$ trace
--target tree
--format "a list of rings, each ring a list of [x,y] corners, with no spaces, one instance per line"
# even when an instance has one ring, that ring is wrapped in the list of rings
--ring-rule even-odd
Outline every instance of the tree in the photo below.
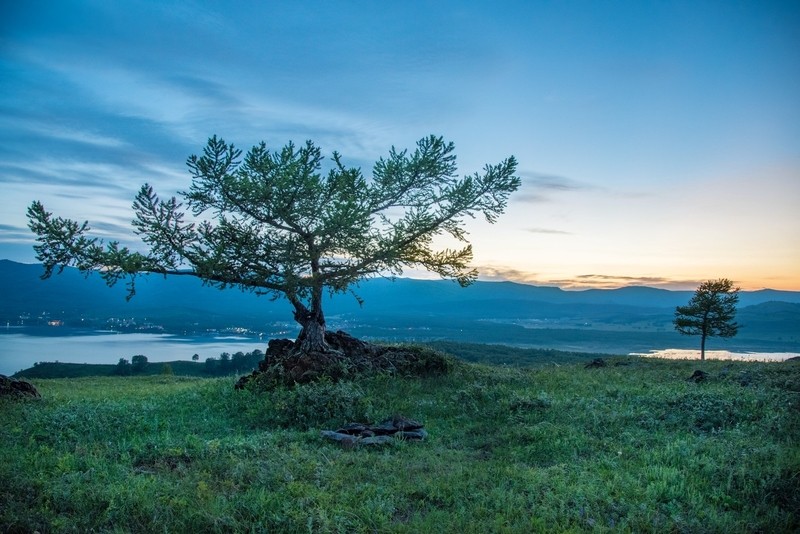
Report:
[[[224,373],[230,372],[232,369],[232,365],[230,353],[224,352],[220,353],[218,368]]]
[[[148,360],[146,356],[142,355],[134,355],[131,359],[132,371],[133,373],[143,372],[147,366]]]
[[[42,279],[73,265],[85,273],[97,272],[109,286],[126,279],[129,299],[135,294],[136,276],[149,273],[196,277],[221,289],[233,287],[288,300],[301,330],[297,340],[298,349],[307,353],[327,351],[323,297],[326,290],[332,293],[351,292],[357,282],[368,277],[401,275],[404,268],[423,268],[466,286],[477,278],[477,271],[469,266],[473,256],[464,225],[465,218],[480,213],[492,224],[504,211],[509,197],[522,183],[515,174],[517,163],[513,156],[471,175],[458,176],[453,144],[433,135],[420,140],[414,151],[390,149],[387,159],[381,158],[373,165],[371,178],[365,178],[359,168],[347,167],[335,151],[325,174],[320,150],[310,140],[299,148],[291,143],[272,153],[263,142],[250,149],[242,159],[242,151],[215,136],[209,139],[202,156],[192,156],[186,161],[192,177],[190,189],[180,194],[194,218],[190,223],[181,203],[174,197],[163,202],[148,183],[142,186],[134,201],[134,230],[147,246],[147,252],[134,252],[114,241],[106,242],[90,235],[89,224],[52,216],[38,200],[28,208],[29,227],[38,237],[34,248],[45,269]],[[434,238],[447,233],[461,243],[455,248],[434,249]]]
[[[242,351],[238,351],[231,356],[231,366],[237,373],[245,370],[246,366],[246,360],[245,355]]]
[[[114,370],[114,374],[124,376],[128,376],[132,374],[132,367],[130,362],[126,359],[120,358],[117,365],[116,365]]]
[[[676,307],[674,324],[677,331],[685,335],[701,335],[701,360],[705,360],[705,350],[706,338],[715,336],[727,338],[737,335],[739,325],[734,321],[740,288],[734,286],[732,280],[724,279],[704,281],[696,290],[688,305]]]

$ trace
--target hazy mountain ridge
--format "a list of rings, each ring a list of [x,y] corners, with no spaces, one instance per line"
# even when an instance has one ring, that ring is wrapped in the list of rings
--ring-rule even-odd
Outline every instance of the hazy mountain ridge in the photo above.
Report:
[[[675,334],[671,323],[675,306],[687,303],[693,292],[629,286],[621,289],[573,291],[508,282],[477,282],[466,289],[445,280],[379,279],[364,280],[354,291],[365,301],[362,307],[351,294],[337,295],[325,304],[330,328],[342,328],[358,335],[396,339],[468,339],[472,342],[534,344],[559,348],[576,340],[592,340],[618,348],[671,345],[694,345],[694,340]],[[234,289],[222,290],[204,286],[198,279],[183,277],[166,278],[153,275],[137,280],[137,295],[127,303],[125,283],[109,289],[98,275],[85,277],[72,267],[46,280],[39,279],[44,267],[0,260],[0,321],[12,325],[20,324],[20,315],[29,318],[25,325],[36,324],[37,317],[63,319],[69,327],[84,317],[95,328],[109,317],[135,317],[163,325],[171,331],[239,326],[256,329],[277,321],[294,328],[289,303],[282,299],[272,300]],[[738,320],[743,326],[736,342],[751,351],[763,346],[775,350],[795,350],[800,343],[800,292],[762,290],[741,293]],[[570,350],[596,350],[600,348],[578,343]]]
[[[125,302],[127,291],[123,282],[109,289],[97,275],[85,277],[74,268],[66,268],[62,274],[41,281],[43,266],[36,264],[23,264],[0,259],[0,290],[3,294],[1,308],[23,306],[33,312],[44,306],[65,306],[77,309],[83,308],[119,310],[163,309],[164,304],[188,310],[213,309],[220,312],[253,313],[278,312],[289,307],[287,302],[230,289],[223,291],[205,286],[197,279],[180,277],[165,278],[156,275],[144,276],[136,281],[137,293],[132,300]],[[477,282],[466,289],[446,280],[423,280],[400,278],[392,280],[378,278],[364,281],[353,289],[365,302],[361,307],[352,295],[337,295],[327,304],[332,313],[356,311],[360,308],[363,312],[392,310],[401,313],[405,307],[449,306],[449,313],[458,313],[473,306],[489,306],[493,309],[517,308],[534,303],[541,305],[551,304],[574,308],[598,305],[641,309],[668,308],[687,303],[693,292],[634,286],[615,289],[563,290],[557,287],[537,286],[512,282]],[[800,304],[800,292],[764,289],[740,292],[740,308],[776,301]]]

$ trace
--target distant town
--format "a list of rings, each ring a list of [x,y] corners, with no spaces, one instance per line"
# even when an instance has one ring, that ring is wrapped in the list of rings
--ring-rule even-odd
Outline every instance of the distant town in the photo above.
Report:
[[[157,321],[147,317],[109,317],[105,318],[91,317],[70,317],[63,314],[55,314],[44,311],[37,315],[26,313],[21,314],[13,318],[5,318],[6,329],[25,327],[33,329],[41,329],[45,327],[67,329],[90,330],[107,333],[111,332],[126,333],[140,333],[230,336],[256,338],[272,337],[282,335],[294,335],[295,331],[293,325],[287,322],[273,321],[266,325],[269,329],[237,325],[215,327],[203,324],[199,322],[183,323]]]

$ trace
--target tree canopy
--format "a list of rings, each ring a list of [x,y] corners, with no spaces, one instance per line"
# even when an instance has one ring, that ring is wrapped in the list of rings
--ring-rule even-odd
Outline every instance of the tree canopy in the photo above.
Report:
[[[125,279],[130,297],[134,296],[136,276],[148,273],[197,277],[218,288],[233,287],[288,299],[302,328],[299,338],[306,350],[325,350],[322,292],[345,292],[364,277],[401,275],[404,268],[423,268],[466,286],[477,278],[477,271],[469,265],[473,257],[464,224],[466,218],[481,214],[491,224],[504,212],[510,194],[519,188],[521,180],[515,175],[517,163],[513,155],[495,165],[487,164],[481,173],[458,176],[453,144],[433,135],[419,140],[414,151],[392,149],[375,163],[369,179],[357,168],[347,166],[335,151],[324,173],[322,151],[310,141],[299,147],[292,143],[272,152],[263,141],[245,153],[216,136],[209,139],[201,156],[193,155],[186,160],[192,179],[189,189],[167,200],[160,199],[148,183],[142,186],[133,203],[133,229],[147,246],[145,252],[133,251],[115,241],[106,242],[90,235],[89,223],[52,216],[38,200],[28,208],[29,227],[38,237],[34,248],[45,269],[44,279],[70,265],[86,273],[98,272],[110,286]],[[435,250],[433,238],[447,233],[461,243],[460,247]]]
[[[707,337],[716,336],[726,338],[735,336],[738,332],[739,325],[734,321],[740,288],[734,287],[734,283],[730,280],[724,278],[703,282],[696,290],[688,305],[676,307],[674,324],[677,331],[685,335],[701,335],[701,360],[705,360],[705,346]]]

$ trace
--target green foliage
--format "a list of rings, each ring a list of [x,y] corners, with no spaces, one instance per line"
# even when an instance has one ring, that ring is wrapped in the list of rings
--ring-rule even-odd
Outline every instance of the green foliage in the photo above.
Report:
[[[133,370],[131,363],[127,359],[121,358],[120,359],[114,370],[114,374],[122,376],[128,376],[132,374]]]
[[[147,367],[148,361],[147,357],[143,355],[134,355],[131,360],[132,370],[133,373],[140,373],[144,371]]]
[[[520,187],[521,179],[515,175],[517,163],[513,156],[472,175],[458,176],[453,145],[434,135],[421,139],[413,152],[391,149],[387,158],[376,161],[369,180],[356,168],[346,168],[339,154],[334,152],[329,170],[324,174],[321,150],[309,141],[300,148],[291,143],[273,152],[263,142],[242,155],[242,151],[215,136],[209,139],[201,156],[192,155],[186,162],[193,179],[188,191],[180,193],[189,210],[203,223],[187,222],[183,206],[175,197],[161,201],[150,185],[144,184],[134,200],[134,230],[149,248],[146,253],[132,252],[115,241],[107,243],[89,236],[89,224],[56,217],[35,200],[28,209],[29,228],[37,235],[36,256],[45,266],[44,279],[67,266],[75,266],[85,273],[98,272],[110,286],[127,279],[130,299],[135,293],[134,279],[142,273],[195,276],[218,288],[233,287],[288,299],[294,307],[294,318],[305,328],[301,338],[313,350],[324,349],[323,289],[343,293],[359,280],[369,276],[401,273],[405,267],[423,268],[466,285],[477,279],[477,272],[470,265],[473,250],[467,242],[464,220],[479,213],[492,223],[504,212],[510,195]],[[434,238],[445,233],[464,244],[463,248],[434,250]]]
[[[42,378],[72,378],[114,375],[129,376],[134,373],[134,366],[123,357],[117,365],[103,364],[83,364],[52,362],[38,362],[32,367],[15,373],[13,377]],[[260,349],[245,353],[236,353],[242,355],[233,359],[234,364],[225,366],[220,365],[222,360],[217,358],[207,358],[203,365],[195,361],[176,361],[166,362],[174,374],[184,376],[206,377],[211,376],[225,376],[233,374],[243,374],[253,370],[264,357],[264,353]],[[157,375],[163,372],[163,366],[146,365],[136,372],[137,375]]]
[[[800,472],[800,363],[705,362],[709,379],[699,384],[687,380],[697,362],[610,357],[604,369],[585,370],[581,364],[522,368],[460,364],[449,373],[414,379],[377,375],[357,381],[329,382],[259,393],[233,390],[233,378],[195,379],[156,376],[114,377],[34,381],[44,398],[34,401],[0,401],[0,504],[0,530],[11,532],[139,531],[158,532],[235,532],[259,529],[280,532],[793,532],[799,530],[797,485]],[[430,438],[420,443],[399,442],[385,449],[344,449],[320,438],[318,431],[352,420],[377,420],[397,412],[424,422]]]
[[[733,282],[727,279],[708,280],[699,286],[688,305],[676,307],[674,323],[675,329],[680,333],[686,335],[701,335],[701,359],[704,359],[706,338],[716,336],[727,338],[735,336],[738,332],[739,325],[734,321],[740,288],[734,286]]]
[[[232,356],[226,352],[221,353],[219,358],[206,358],[204,365],[204,372],[206,376],[224,376],[234,374],[243,374],[255,369],[264,357],[264,353],[261,350],[257,349],[251,352],[245,353],[239,351]]]

